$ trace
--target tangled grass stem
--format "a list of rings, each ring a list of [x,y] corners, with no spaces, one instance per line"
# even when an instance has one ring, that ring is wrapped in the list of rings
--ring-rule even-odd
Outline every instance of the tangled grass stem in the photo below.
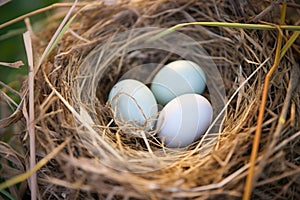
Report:
[[[263,120],[267,98],[269,86],[270,79],[274,72],[277,68],[280,61],[280,56],[282,41],[282,34],[278,33],[276,51],[274,63],[273,65],[267,74],[265,78],[264,86],[261,101],[259,113],[257,121],[257,126],[256,131],[254,136],[252,150],[250,158],[250,166],[245,185],[245,191],[243,196],[243,200],[249,200],[253,186],[256,181],[256,178],[254,174],[254,170],[259,147]],[[286,2],[284,2],[282,7],[280,21],[280,25],[284,24],[285,19],[286,15],[286,10],[287,6]]]

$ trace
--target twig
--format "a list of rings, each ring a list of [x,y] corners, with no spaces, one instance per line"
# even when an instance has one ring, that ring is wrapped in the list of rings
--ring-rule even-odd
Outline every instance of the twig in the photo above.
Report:
[[[34,120],[35,122],[34,115],[34,77],[33,60],[33,56],[31,39],[29,30],[23,34],[23,35],[25,46],[28,62],[29,69],[28,78],[29,101],[29,117],[27,122],[27,126],[29,134],[30,142],[30,170],[32,170],[36,164],[36,160],[35,141],[35,127]],[[36,200],[37,198],[37,178],[36,173],[33,173],[30,178],[31,198],[32,200]]]
[[[267,74],[265,78],[265,81],[262,96],[259,113],[257,122],[257,126],[253,141],[252,150],[250,158],[250,165],[248,175],[246,179],[246,181],[244,191],[243,200],[249,200],[252,190],[253,186],[256,181],[254,177],[254,170],[259,146],[262,127],[264,114],[266,103],[267,98],[270,79],[272,75],[277,68],[279,63],[280,57],[280,53],[282,40],[282,36],[279,32],[278,35],[276,50],[274,63],[270,70]],[[280,26],[284,23],[286,12],[286,2],[284,2],[281,11]]]

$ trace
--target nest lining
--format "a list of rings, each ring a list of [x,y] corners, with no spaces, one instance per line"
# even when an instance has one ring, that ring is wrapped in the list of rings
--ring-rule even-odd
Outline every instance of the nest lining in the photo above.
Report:
[[[248,22],[265,9],[268,4],[263,1],[253,1],[243,4],[236,1],[162,1],[134,1],[129,3],[123,2],[112,5],[94,5],[83,11],[71,25],[68,32],[63,36],[56,49],[37,73],[35,83],[38,87],[35,101],[39,117],[37,138],[39,155],[45,155],[66,138],[72,137],[71,141],[59,155],[38,173],[40,194],[44,198],[68,199],[95,198],[119,199],[123,198],[152,199],[198,198],[203,199],[238,199],[242,195],[257,117],[264,76],[273,63],[274,47],[276,40],[276,31],[266,31],[190,26],[179,30],[197,41],[202,45],[218,68],[224,82],[226,94],[229,98],[250,74],[265,60],[270,59],[238,93],[228,107],[218,140],[209,153],[200,157],[199,154],[203,149],[192,146],[188,149],[178,150],[161,150],[163,161],[168,163],[162,167],[157,163],[153,162],[153,158],[143,138],[130,137],[114,125],[108,126],[111,120],[111,114],[105,102],[110,89],[121,76],[133,66],[149,62],[161,63],[176,59],[176,55],[149,51],[139,51],[137,56],[127,55],[117,59],[107,68],[97,87],[92,89],[98,99],[93,99],[92,103],[79,104],[82,90],[78,89],[78,80],[82,79],[82,66],[88,55],[93,49],[119,33],[135,28],[146,27],[170,27],[182,22],[197,21],[215,21]],[[299,198],[299,161],[295,158],[300,155],[292,149],[299,143],[299,137],[292,140],[278,149],[267,147],[273,142],[272,134],[274,133],[283,104],[290,78],[291,70],[295,65],[295,56],[291,50],[283,60],[281,66],[272,78],[263,127],[259,160],[265,160],[257,166],[256,172],[259,178],[253,193],[254,199],[285,198]],[[276,142],[278,146],[300,131],[299,116],[290,114],[285,126]],[[85,123],[97,118],[97,122],[92,127],[94,132],[85,126],[80,125],[68,107],[57,96],[52,94],[55,88],[67,102],[85,118]],[[298,112],[300,106],[299,93],[294,93],[291,102],[291,112]],[[263,16],[263,20],[271,22],[278,16],[278,9],[275,9]],[[153,149],[158,150],[162,148],[155,145],[155,139],[151,138],[148,142]],[[96,141],[87,136],[92,134],[101,140]],[[98,156],[98,151],[102,152],[106,147],[108,151]],[[119,154],[118,160],[114,154],[117,148]],[[283,176],[279,176],[289,172],[294,175]]]

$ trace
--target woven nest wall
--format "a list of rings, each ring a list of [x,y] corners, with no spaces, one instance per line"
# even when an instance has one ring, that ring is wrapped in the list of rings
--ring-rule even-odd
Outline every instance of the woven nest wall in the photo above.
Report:
[[[229,103],[218,127],[219,133],[215,130],[216,140],[211,149],[203,155],[204,149],[196,144],[181,150],[166,149],[156,145],[152,138],[134,137],[115,124],[109,106],[106,102],[109,91],[120,78],[133,67],[148,63],[165,63],[178,58],[173,53],[142,50],[115,56],[103,71],[97,85],[90,88],[82,88],[84,71],[89,76],[93,75],[92,68],[85,69],[90,60],[90,54],[96,50],[109,51],[111,47],[106,42],[120,33],[135,28],[155,27],[168,28],[179,23],[198,21],[210,21],[252,23],[259,20],[277,24],[280,17],[279,3],[267,10],[270,5],[267,1],[170,1],[164,0],[126,2],[115,4],[93,4],[77,13],[76,17],[53,51],[37,72],[35,78],[35,92],[37,159],[41,159],[61,143],[70,139],[66,146],[37,173],[39,193],[42,199],[179,199],[183,198],[216,199],[240,199],[243,193],[257,120],[265,76],[273,64],[274,60],[277,30],[251,30],[213,27],[187,26],[177,30],[200,43],[217,68],[222,78],[225,94]],[[290,49],[281,62],[279,67],[271,78],[263,125],[257,164],[255,174],[257,178],[252,195],[252,199],[300,199],[299,135],[300,125],[300,112],[299,87],[288,97],[287,93],[292,75],[299,71],[299,54]],[[286,104],[290,105],[287,110],[287,119],[282,129],[277,131],[280,114]],[[35,35],[48,41],[54,31],[54,25]],[[40,56],[45,47],[45,43],[34,42],[35,55]],[[151,150],[160,152],[159,162],[152,157],[158,156],[149,151],[146,140]],[[94,95],[82,97],[85,90],[90,91]],[[255,72],[254,76],[245,82],[248,77]],[[237,91],[233,99],[229,98]],[[289,31],[282,34],[288,35]]]

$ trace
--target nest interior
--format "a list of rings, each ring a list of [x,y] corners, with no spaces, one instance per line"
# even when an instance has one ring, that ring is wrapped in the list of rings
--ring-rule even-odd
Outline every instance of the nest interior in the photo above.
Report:
[[[211,199],[240,199],[243,193],[260,104],[261,95],[266,74],[273,64],[274,60],[277,31],[265,30],[255,30],[194,26],[187,26],[178,30],[201,44],[217,67],[222,77],[228,99],[238,90],[237,95],[232,98],[227,108],[217,141],[210,152],[201,156],[202,149],[194,145],[184,150],[165,150],[156,144],[154,138],[137,138],[126,134],[113,123],[110,110],[105,103],[109,91],[122,75],[135,66],[147,63],[163,63],[177,58],[172,54],[150,51],[139,51],[135,54],[120,56],[105,69],[97,87],[91,88],[97,98],[90,104],[83,104],[79,98],[82,91],[76,84],[82,79],[83,65],[88,55],[97,46],[106,42],[116,34],[135,28],[154,27],[168,28],[180,23],[200,21],[210,21],[252,23],[260,21],[278,23],[280,4],[274,4],[267,1],[236,1],[226,0],[216,1],[176,0],[142,1],[120,2],[116,4],[86,3],[90,6],[77,12],[77,16],[50,55],[37,72],[35,78],[35,92],[37,143],[37,159],[41,159],[69,137],[71,139],[62,151],[38,172],[38,182],[39,194],[42,199],[115,199],[165,199],[188,198]],[[300,118],[298,114],[300,108],[299,87],[293,90],[289,97],[288,92],[291,83],[300,77],[292,78],[299,68],[299,55],[290,49],[281,62],[279,67],[271,78],[255,174],[257,178],[252,195],[253,199],[300,199],[299,135],[300,125]],[[35,35],[42,39],[34,42],[34,50],[37,57],[41,54],[54,30],[52,26]],[[287,103],[287,118],[283,127],[279,128],[279,116]],[[149,147],[160,152],[160,162],[154,162],[156,155],[149,151]],[[258,67],[260,68],[251,79],[243,83]],[[87,124],[96,118],[98,122],[92,126]],[[296,23],[295,18],[288,18],[289,22]],[[282,33],[287,37],[291,33],[286,31]],[[79,107],[87,112],[78,112]],[[94,113],[93,117],[86,113]],[[85,118],[82,122],[77,118]]]

